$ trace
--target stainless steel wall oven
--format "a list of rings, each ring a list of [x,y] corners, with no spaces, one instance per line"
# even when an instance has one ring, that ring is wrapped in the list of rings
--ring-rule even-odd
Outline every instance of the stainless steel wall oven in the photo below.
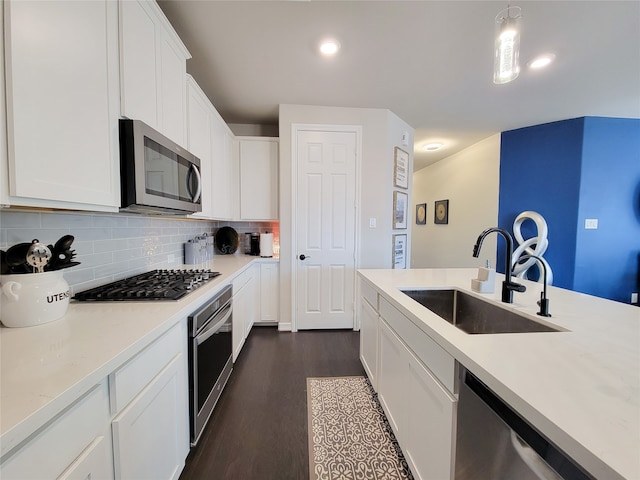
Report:
[[[204,428],[212,413],[232,370],[232,287],[228,286],[203,306],[189,317],[189,381],[191,446],[196,445]]]

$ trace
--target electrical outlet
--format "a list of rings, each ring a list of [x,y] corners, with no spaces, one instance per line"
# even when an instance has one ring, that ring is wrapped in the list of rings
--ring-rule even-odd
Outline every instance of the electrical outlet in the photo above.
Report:
[[[585,229],[598,229],[598,219],[585,219]]]
[[[631,294],[631,303],[633,304],[638,303],[638,294],[639,293],[635,292]]]
[[[167,259],[168,263],[173,263],[175,260],[175,258],[174,254],[168,254],[168,255]]]

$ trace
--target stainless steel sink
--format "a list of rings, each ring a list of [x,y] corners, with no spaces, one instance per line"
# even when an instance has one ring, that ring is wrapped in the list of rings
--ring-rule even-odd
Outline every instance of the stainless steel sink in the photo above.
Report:
[[[448,322],[467,333],[474,334],[518,333],[533,332],[553,332],[564,331],[559,328],[550,326],[531,319],[526,316],[482,300],[458,290],[450,289],[443,290],[435,289],[428,290],[400,290],[405,294]]]

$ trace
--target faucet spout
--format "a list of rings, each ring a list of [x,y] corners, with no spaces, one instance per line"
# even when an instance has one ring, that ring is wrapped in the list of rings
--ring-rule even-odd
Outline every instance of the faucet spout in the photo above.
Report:
[[[513,291],[523,292],[526,290],[526,286],[512,282],[512,265],[511,260],[513,252],[513,240],[510,234],[504,229],[497,227],[491,227],[482,232],[479,236],[473,249],[473,257],[478,257],[485,237],[492,232],[498,233],[504,237],[506,245],[505,260],[505,280],[502,285],[502,302],[509,303],[513,303]]]
[[[527,254],[529,255],[524,255],[517,259],[517,263],[520,263],[524,260],[531,258],[537,260],[542,267],[543,271],[543,289],[540,300],[537,302],[540,308],[539,312],[537,312],[538,315],[546,317],[551,317],[551,314],[549,312],[549,300],[547,297],[547,266],[545,261],[541,257],[531,254]]]

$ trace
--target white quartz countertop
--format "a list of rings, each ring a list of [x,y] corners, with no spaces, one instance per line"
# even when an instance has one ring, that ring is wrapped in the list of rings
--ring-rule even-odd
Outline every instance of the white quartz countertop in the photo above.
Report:
[[[542,285],[519,279],[514,280],[527,286],[526,293],[514,293],[514,304],[500,303],[502,275],[496,275],[495,294],[480,294],[470,291],[470,280],[477,277],[477,269],[416,269],[412,270],[359,270],[360,275],[376,288],[378,292],[486,384],[554,443],[597,478],[607,480],[619,478],[640,480],[640,308],[553,287],[548,288],[551,318],[545,319],[536,315]],[[531,315],[536,320],[554,324],[569,331],[559,332],[477,335],[466,334],[399,291],[400,288],[454,287],[496,303]]]
[[[277,262],[277,259],[237,255],[216,255],[212,263],[204,267],[222,273],[179,301],[145,302],[85,302],[71,301],[65,316],[51,323],[27,328],[0,328],[0,457],[4,455],[65,408],[72,402],[160,336],[178,322],[184,319],[253,263]],[[194,268],[185,264],[184,268]]]

